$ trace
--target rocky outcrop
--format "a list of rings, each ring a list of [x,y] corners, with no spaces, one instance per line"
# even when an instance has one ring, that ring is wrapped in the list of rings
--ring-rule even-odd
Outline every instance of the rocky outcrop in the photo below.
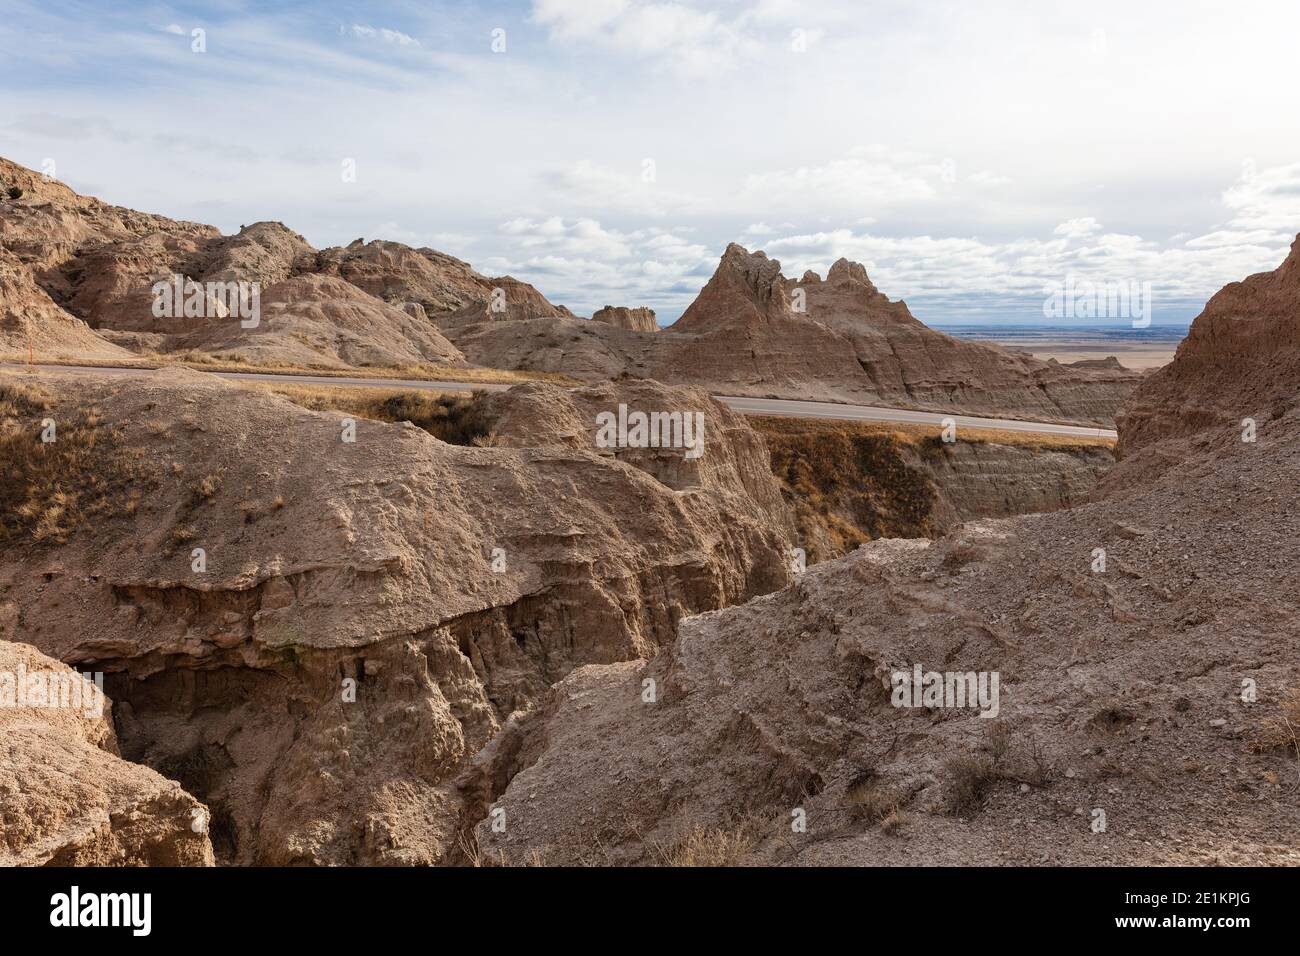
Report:
[[[397,367],[427,365],[462,366],[467,364],[459,351],[427,320],[379,300],[337,277],[304,275],[275,283],[260,293],[260,319],[246,328],[240,318],[195,323],[189,332],[145,337],[139,342],[150,350],[166,352],[199,352],[213,357],[257,365],[315,368]],[[132,339],[115,334],[111,337],[120,342]]]
[[[192,352],[271,365],[326,367],[463,363],[463,359],[429,317],[465,315],[469,321],[571,316],[567,309],[550,304],[534,287],[511,277],[486,278],[450,255],[380,241],[318,251],[280,222],[258,222],[226,237],[213,228],[109,206],[7,161],[0,161],[0,252],[5,255],[5,273],[41,290],[51,305],[103,334],[74,334],[75,325],[41,302],[22,331],[22,351],[27,349],[27,329],[64,355],[126,356],[118,344],[137,351]],[[276,320],[251,331],[228,319],[228,310],[206,293],[202,315],[187,315],[178,307],[156,315],[154,285],[180,275],[190,290],[192,283],[257,283],[265,305],[279,306],[267,318]],[[5,332],[0,347],[14,351],[14,332]]]
[[[592,314],[592,321],[602,322],[616,327],[641,332],[657,332],[659,327],[656,321],[654,310],[643,307],[634,308],[606,306]]]
[[[767,592],[787,582],[788,520],[756,439],[740,418],[700,393],[638,382],[575,391],[534,384],[490,398],[497,429],[490,448],[447,445],[413,426],[354,419],[332,412],[311,412],[278,398],[190,372],[171,371],[104,380],[60,379],[57,405],[41,413],[61,421],[71,407],[96,409],[97,434],[85,464],[93,472],[110,454],[138,464],[131,485],[149,493],[70,532],[63,545],[11,539],[0,550],[1,637],[28,641],[59,660],[107,672],[123,753],[178,781],[211,807],[213,844],[221,861],[241,863],[434,863],[458,858],[461,826],[475,820],[492,788],[460,780],[468,760],[573,667],[650,656],[673,636],[679,618]],[[683,449],[597,446],[595,413],[622,405],[649,411],[701,410],[706,418],[704,455],[688,462]]]
[[[1285,261],[1275,271],[1257,274],[1230,284],[1213,296],[1193,322],[1171,363],[1151,374],[1134,394],[1120,419],[1117,454],[1122,463],[1108,483],[1111,488],[1141,483],[1203,449],[1242,442],[1244,437],[1259,441],[1272,422],[1287,415],[1298,403],[1297,385],[1300,381],[1300,239],[1298,235]]]
[[[0,355],[47,358],[102,359],[128,356],[127,352],[100,337],[83,322],[59,307],[35,281],[32,271],[7,249],[0,247]]]
[[[561,373],[581,379],[606,379],[620,375],[702,385],[715,393],[883,404],[1041,420],[1112,424],[1114,414],[1140,376],[1111,362],[1064,365],[996,347],[961,341],[933,330],[913,318],[903,302],[892,302],[872,285],[861,265],[840,260],[822,281],[812,272],[794,284],[781,275],[779,262],[732,243],[704,289],[679,320],[660,336],[599,323],[582,323],[558,319],[495,323],[473,314],[443,328],[471,363],[500,368]]]
[[[713,841],[749,862],[797,864],[1176,864],[1300,862],[1295,836],[1300,814],[1285,781],[1293,779],[1300,651],[1300,522],[1293,506],[1294,462],[1300,459],[1300,412],[1275,374],[1290,358],[1232,333],[1239,327],[1218,310],[1226,303],[1253,302],[1263,323],[1240,326],[1285,345],[1290,334],[1286,269],[1232,290],[1120,423],[1120,437],[1135,459],[1176,441],[1181,465],[1124,485],[1123,493],[1057,513],[969,524],[939,540],[879,540],[810,570],[784,591],[682,621],[676,641],[653,659],[576,670],[541,705],[480,755],[478,773],[509,783],[474,832],[481,858],[506,863],[670,863],[693,857],[681,849]],[[1254,441],[1186,441],[1246,400],[1267,404],[1282,399]],[[985,700],[901,694],[898,679],[921,671],[984,677]],[[1159,407],[1181,416],[1161,426]]]
[[[937,542],[882,540],[809,571],[783,592],[683,621],[676,642],[655,659],[580,669],[561,682],[548,702],[482,756],[481,774],[511,781],[475,831],[481,858],[508,863],[660,864],[696,831],[745,840],[749,861],[806,865],[1271,863],[1300,861],[1294,835],[1300,814],[1281,782],[1295,773],[1287,742],[1251,743],[1300,682],[1296,591],[1300,552],[1286,460],[1300,454],[1300,417],[1292,411],[1270,461],[1242,453],[1202,463],[1197,483],[1167,476],[1142,495],[1046,515],[973,525]],[[1000,716],[981,720],[976,707],[914,709],[891,706],[892,676],[920,664],[925,671],[1000,674]],[[1255,706],[1240,700],[1246,678],[1260,689]],[[1093,833],[1094,807],[1105,812],[1108,831]],[[1093,571],[1098,548],[1106,551],[1106,571]],[[647,685],[658,690],[654,704],[642,699]]]
[[[47,658],[28,645],[0,640],[0,866],[200,866],[213,864],[207,809],[174,782],[145,767],[129,763],[119,756],[108,702],[90,681],[63,664]],[[4,603],[0,611],[13,609]]]
[[[532,286],[509,276],[490,278],[480,275],[468,263],[428,248],[413,248],[396,242],[376,240],[367,243],[359,239],[345,247],[333,247],[319,252],[311,271],[338,276],[376,297],[392,303],[417,303],[436,320],[464,324],[470,321],[521,321],[541,317],[567,316],[571,314],[563,306],[554,306]]]
[[[1099,443],[1076,443],[962,430],[952,443],[942,441],[938,433],[915,428],[777,418],[754,418],[750,422],[763,435],[770,451],[772,468],[796,520],[798,546],[803,548],[808,564],[839,557],[877,538],[942,536],[966,521],[1057,510],[1085,502],[1114,460],[1110,446]]]

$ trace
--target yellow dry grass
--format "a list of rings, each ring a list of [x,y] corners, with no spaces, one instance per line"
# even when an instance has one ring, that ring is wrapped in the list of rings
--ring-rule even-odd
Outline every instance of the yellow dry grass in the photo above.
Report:
[[[0,381],[0,540],[27,540],[39,543],[63,543],[75,529],[87,523],[134,512],[146,489],[138,459],[121,446],[121,431],[103,425],[99,406],[58,405],[49,393],[36,384],[8,378]]]
[[[559,373],[518,371],[430,364],[387,367],[348,368],[290,366],[271,364],[257,364],[190,351],[183,353],[147,353],[120,359],[96,359],[42,355],[36,357],[36,365],[52,364],[83,367],[127,367],[150,369],[168,366],[181,366],[206,371],[338,377],[404,379],[424,381],[450,381],[477,384],[515,384],[531,381],[540,381],[569,386],[583,384],[577,380]],[[25,352],[0,354],[0,362],[26,363],[28,358]]]
[[[409,421],[446,442],[463,445],[487,445],[492,443],[492,428],[481,393],[443,392],[434,390],[322,385],[318,384],[276,383],[237,381],[236,385],[274,393],[310,410],[333,410],[378,421],[392,422]]]

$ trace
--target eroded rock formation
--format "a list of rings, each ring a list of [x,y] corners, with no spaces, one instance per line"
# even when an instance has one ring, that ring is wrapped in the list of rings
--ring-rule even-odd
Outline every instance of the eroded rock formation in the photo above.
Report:
[[[119,755],[108,701],[96,693],[81,691],[82,677],[67,666],[42,655],[29,645],[0,640],[0,866],[46,865],[63,866],[200,866],[213,864],[206,809],[179,785],[146,767],[124,761]],[[7,602],[0,611],[14,611]]]
[[[879,540],[808,572],[782,592],[682,621],[677,640],[653,659],[578,669],[480,756],[480,774],[511,781],[475,833],[482,858],[507,863],[662,863],[694,858],[682,848],[726,846],[737,860],[797,864],[1112,864],[1297,863],[1300,812],[1290,794],[1300,696],[1300,522],[1294,508],[1294,463],[1300,459],[1300,413],[1277,370],[1295,369],[1297,312],[1288,267],[1217,296],[1174,361],[1121,418],[1121,444],[1136,457],[1176,440],[1180,466],[1121,485],[1124,492],[1062,512],[967,525],[938,541]],[[925,670],[1000,677],[996,721],[980,717],[987,707],[951,700],[899,707],[895,674]],[[1242,442],[1231,419],[1254,406],[1265,410],[1255,443]],[[1232,424],[1233,435],[1200,442],[1179,439],[1198,427],[1213,432]]]
[[[640,332],[657,332],[659,328],[655,316],[654,310],[643,307],[634,308],[606,306],[592,314],[592,320],[604,323],[617,327]]]
[[[353,442],[343,413],[307,411],[282,399],[185,370],[102,381],[68,377],[38,415],[60,421],[93,407],[94,447],[85,451],[88,474],[129,474],[133,498],[97,509],[93,484],[74,500],[98,519],[38,541],[15,535],[0,547],[1,638],[27,642],[66,662],[107,672],[123,753],[180,782],[210,807],[212,840],[220,861],[240,863],[434,863],[458,858],[461,833],[494,794],[489,782],[460,780],[467,762],[516,711],[526,709],[574,666],[650,656],[671,639],[681,617],[774,590],[788,581],[788,520],[758,440],[742,419],[699,391],[632,382],[572,391],[533,384],[490,398],[497,429],[491,448],[451,446],[412,426],[356,419]],[[706,453],[688,462],[682,449],[596,447],[594,413],[623,405],[648,411],[698,410],[706,416]]]

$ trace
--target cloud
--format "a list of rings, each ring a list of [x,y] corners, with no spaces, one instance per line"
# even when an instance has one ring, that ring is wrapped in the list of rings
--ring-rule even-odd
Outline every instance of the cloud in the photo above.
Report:
[[[916,162],[906,156],[898,158],[870,155],[868,150],[860,154],[832,160],[825,164],[751,174],[745,178],[739,201],[749,208],[764,210],[786,210],[794,208],[809,211],[832,207],[842,209],[847,206],[881,206],[929,200],[937,194],[940,177],[940,168]]]
[[[637,0],[534,0],[532,20],[548,29],[552,40],[569,45],[577,43],[595,44],[622,54],[652,60],[687,77],[700,77],[729,72],[737,67],[742,60],[757,54],[763,45],[745,30],[740,21],[726,21],[717,12],[701,10],[682,2],[641,2]]]
[[[657,218],[682,212],[700,212],[705,206],[703,201],[667,188],[659,184],[659,164],[654,158],[646,157],[621,169],[613,169],[584,158],[566,168],[548,171],[542,175],[542,181],[570,202],[580,202],[584,207],[609,212],[624,212]]]
[[[377,28],[372,26],[353,23],[349,28],[351,35],[358,38],[375,39],[402,47],[411,46],[421,46],[420,41],[411,36],[396,30],[381,27]]]
[[[505,272],[535,283],[550,297],[585,315],[605,305],[651,305],[670,319],[684,310],[717,264],[715,252],[675,230],[654,227],[627,232],[607,227],[595,220],[552,217],[544,219],[517,218],[500,224],[497,233],[505,248],[484,262],[494,273]]]

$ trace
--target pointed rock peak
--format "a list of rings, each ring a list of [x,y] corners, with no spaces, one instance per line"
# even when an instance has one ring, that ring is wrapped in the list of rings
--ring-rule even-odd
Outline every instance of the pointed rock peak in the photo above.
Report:
[[[790,317],[792,313],[779,260],[769,258],[762,251],[750,252],[738,243],[730,243],[726,249],[716,271],[697,298],[672,328],[681,331],[766,321],[776,317]]]
[[[800,280],[800,284],[817,283],[822,281],[819,275],[814,270],[806,270]]]
[[[839,284],[847,282],[854,282],[866,286],[874,292],[876,288],[869,278],[863,265],[841,257],[830,268],[827,275],[827,281]]]

